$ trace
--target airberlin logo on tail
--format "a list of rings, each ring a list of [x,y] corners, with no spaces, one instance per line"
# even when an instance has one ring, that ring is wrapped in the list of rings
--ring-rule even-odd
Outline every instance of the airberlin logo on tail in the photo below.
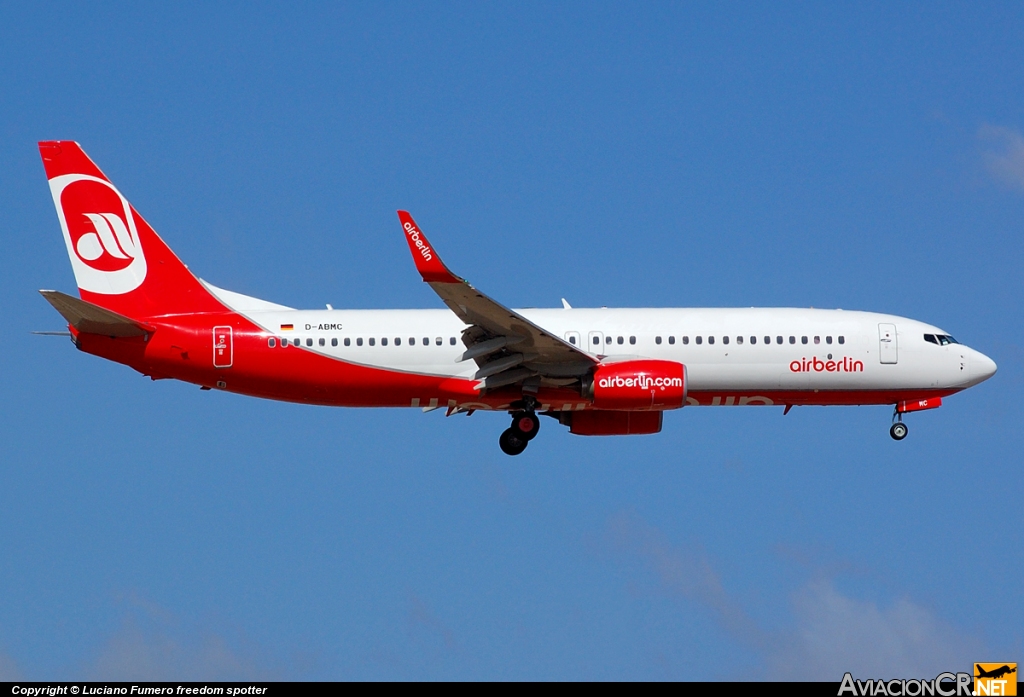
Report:
[[[78,286],[85,291],[113,295],[127,293],[139,287],[145,278],[147,268],[135,220],[128,202],[115,187],[103,179],[83,174],[69,174],[55,177],[49,182]]]
[[[422,257],[426,261],[431,261],[433,258],[432,250],[423,240],[420,232],[412,222],[407,221],[402,225],[410,239],[419,251]]]
[[[805,372],[864,372],[864,365],[862,361],[851,359],[847,357],[837,360],[823,360],[816,357],[808,358],[805,357],[799,360],[795,360],[791,362],[789,367],[791,371],[796,373]]]

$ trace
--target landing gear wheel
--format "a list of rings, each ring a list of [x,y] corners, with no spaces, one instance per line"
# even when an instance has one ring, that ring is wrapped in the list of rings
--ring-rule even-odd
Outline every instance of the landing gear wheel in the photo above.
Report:
[[[901,422],[897,422],[892,425],[890,429],[890,434],[893,439],[899,441],[905,438],[908,433],[908,429],[906,425]]]
[[[518,412],[513,417],[511,428],[522,438],[528,441],[532,440],[539,432],[540,426],[540,421],[534,412]]]
[[[499,439],[499,446],[504,453],[511,456],[520,455],[526,448],[529,441],[513,428],[509,428],[502,433]]]

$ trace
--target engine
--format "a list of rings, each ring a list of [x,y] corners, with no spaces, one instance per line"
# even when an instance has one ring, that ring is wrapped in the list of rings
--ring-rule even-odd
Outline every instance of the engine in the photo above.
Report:
[[[686,370],[683,364],[671,361],[657,360],[635,360],[600,365],[588,379],[584,381],[583,396],[591,401],[594,408],[602,410],[663,410],[683,407],[686,396]]]

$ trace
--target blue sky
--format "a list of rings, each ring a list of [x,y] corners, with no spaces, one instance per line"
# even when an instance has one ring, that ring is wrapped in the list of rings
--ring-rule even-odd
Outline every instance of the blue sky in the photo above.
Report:
[[[7,329],[0,371],[0,678],[559,679],[698,679],[929,676],[980,661],[1020,661],[1024,615],[1020,482],[1024,325],[1021,321],[1024,200],[1024,9],[1020,4],[516,4],[186,5],[31,3],[0,8],[1,293]],[[689,409],[668,415],[657,437],[576,438],[548,421],[525,455],[511,460],[496,449],[504,416],[452,417],[412,410],[343,410],[270,403],[147,378],[74,350],[66,339],[29,335],[62,325],[37,288],[75,289],[35,143],[44,139],[77,139],[193,271],[217,285],[297,307],[440,307],[415,273],[393,211],[408,208],[455,271],[511,306],[719,306],[808,306],[885,311],[934,323],[998,362],[995,378],[911,419],[907,441],[889,440],[889,408]]]

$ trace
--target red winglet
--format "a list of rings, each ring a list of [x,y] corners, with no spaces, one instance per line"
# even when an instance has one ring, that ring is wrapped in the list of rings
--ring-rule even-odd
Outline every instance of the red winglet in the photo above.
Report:
[[[448,270],[408,212],[399,210],[398,214],[417,269],[425,282],[456,283],[462,283],[463,279],[456,276]]]

